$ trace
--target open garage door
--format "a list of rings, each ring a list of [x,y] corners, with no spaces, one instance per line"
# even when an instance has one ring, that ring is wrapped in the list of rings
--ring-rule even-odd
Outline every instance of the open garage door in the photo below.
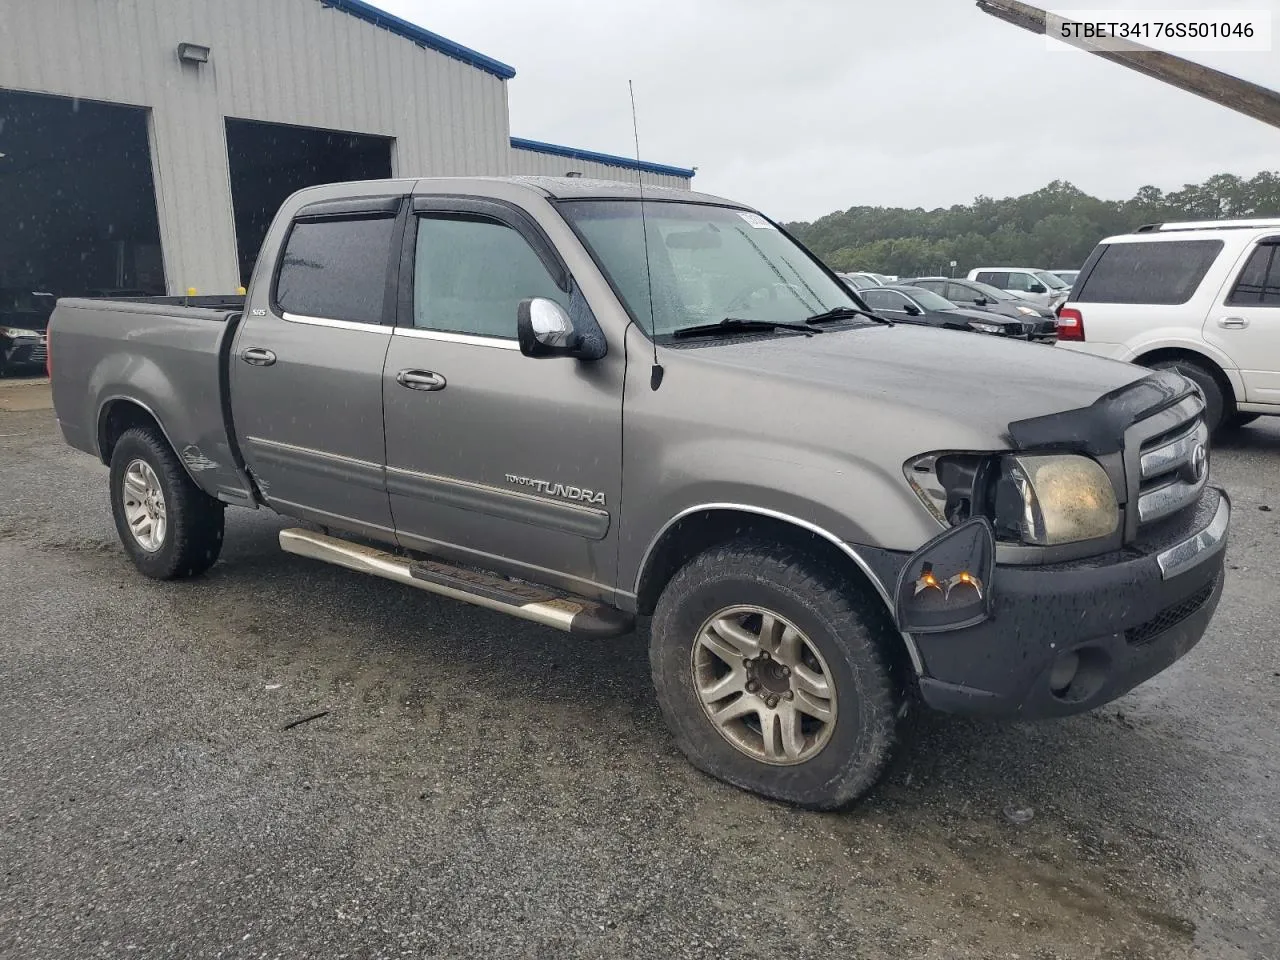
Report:
[[[227,118],[226,131],[241,283],[247,285],[259,250],[274,215],[285,199],[297,190],[318,184],[391,177],[391,138],[306,127]]]
[[[0,313],[10,325],[32,326],[34,318],[13,315],[48,313],[54,296],[166,293],[145,110],[82,100],[0,90]]]

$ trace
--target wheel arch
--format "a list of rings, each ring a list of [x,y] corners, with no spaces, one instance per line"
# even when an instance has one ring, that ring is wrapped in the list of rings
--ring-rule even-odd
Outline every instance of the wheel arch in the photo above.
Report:
[[[643,556],[635,583],[636,611],[644,616],[652,614],[662,590],[678,570],[693,557],[714,546],[733,540],[747,538],[765,539],[786,546],[798,547],[807,553],[826,560],[847,573],[852,584],[880,601],[894,633],[901,641],[893,652],[896,659],[909,663],[912,672],[917,675],[923,673],[923,662],[913,638],[897,629],[891,590],[864,556],[854,547],[823,528],[802,519],[767,509],[738,504],[705,504],[685,509],[668,521],[654,538]]]
[[[1133,357],[1130,362],[1149,368],[1158,362],[1181,360],[1193,363],[1203,368],[1213,376],[1223,390],[1225,400],[1229,409],[1233,409],[1243,398],[1242,391],[1238,390],[1235,380],[1222,363],[1207,352],[1184,346],[1163,346],[1145,351]]]
[[[155,427],[168,445],[177,455],[177,449],[161,421],[151,408],[133,397],[114,396],[106,399],[100,405],[96,421],[95,438],[99,459],[109,466],[115,445],[126,431],[135,427]],[[178,459],[189,476],[190,472],[180,455]]]

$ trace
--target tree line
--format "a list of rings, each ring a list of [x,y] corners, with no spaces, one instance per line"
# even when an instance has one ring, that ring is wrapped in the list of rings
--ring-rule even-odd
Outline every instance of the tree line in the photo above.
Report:
[[[958,261],[953,273],[960,276],[981,265],[1019,265],[1058,269],[1079,268],[1102,237],[1129,232],[1142,224],[1164,221],[1280,216],[1280,172],[1262,172],[1250,179],[1224,173],[1168,194],[1153,186],[1144,186],[1130,200],[1110,201],[1092,197],[1065,181],[1055,181],[1032,193],[1001,199],[979,196],[972,203],[933,210],[858,206],[813,221],[787,224],[787,228],[834,269],[841,271],[868,271],[901,276],[951,274],[950,261]]]

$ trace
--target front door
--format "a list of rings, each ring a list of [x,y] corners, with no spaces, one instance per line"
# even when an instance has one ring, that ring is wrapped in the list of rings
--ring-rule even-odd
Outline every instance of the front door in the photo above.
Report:
[[[556,300],[578,319],[591,311],[541,230],[527,215],[498,202],[417,198],[418,211],[408,226],[398,322],[388,353],[383,384],[390,503],[400,544],[591,596],[610,597],[616,570],[616,537],[621,488],[621,424],[624,359],[620,348],[598,361],[525,357],[517,344],[517,309],[521,300],[536,296]]]
[[[385,455],[382,427],[382,372],[394,321],[393,270],[398,267],[398,236],[403,231],[402,197],[378,197],[321,203],[302,208],[291,223],[275,280],[261,270],[230,360],[233,413],[242,453],[266,502],[282,513],[390,539],[393,533],[384,479]]]
[[[1265,238],[1245,254],[1225,293],[1216,300],[1214,310],[1206,319],[1204,334],[1206,340],[1223,350],[1238,367],[1245,386],[1244,402],[1280,404],[1280,236]]]

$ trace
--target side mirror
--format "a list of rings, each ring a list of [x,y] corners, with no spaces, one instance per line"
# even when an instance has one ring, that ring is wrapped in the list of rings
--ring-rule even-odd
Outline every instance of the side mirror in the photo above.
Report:
[[[571,357],[585,359],[597,359],[596,352],[585,348],[582,332],[577,330],[569,314],[555,301],[541,297],[522,300],[518,307],[517,325],[518,341],[521,352],[527,357]]]
[[[1029,292],[1036,294],[1043,294],[1047,292],[1047,288],[1043,285],[1038,283],[1032,283],[1029,288]]]
[[[978,296],[977,298],[972,301],[975,305],[980,306],[985,306],[989,305],[990,301],[986,297],[982,296]]]
[[[903,307],[903,312],[910,316],[919,316],[923,313],[918,307],[912,304],[908,304]]]

